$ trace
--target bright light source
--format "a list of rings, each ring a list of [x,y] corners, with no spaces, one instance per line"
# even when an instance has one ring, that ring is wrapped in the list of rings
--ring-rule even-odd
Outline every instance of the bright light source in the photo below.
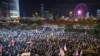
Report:
[[[79,15],[83,12],[81,10],[78,10],[78,15]]]
[[[72,11],[70,11],[69,14],[72,14]]]
[[[13,18],[18,18],[19,16],[19,12],[14,10],[10,10],[10,17]]]

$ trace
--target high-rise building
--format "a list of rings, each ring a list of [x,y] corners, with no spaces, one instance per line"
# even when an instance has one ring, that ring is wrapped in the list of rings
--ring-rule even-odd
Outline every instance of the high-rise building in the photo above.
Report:
[[[41,17],[44,17],[44,4],[41,4]]]
[[[45,11],[45,18],[48,19],[53,19],[53,15],[54,14],[50,13],[50,11]]]
[[[69,18],[72,18],[73,16],[73,12],[71,10],[69,13]]]
[[[100,9],[97,9],[97,16],[100,16]]]
[[[1,3],[1,11],[2,17],[4,17],[9,18],[7,17],[12,18],[16,18],[20,17],[19,6],[19,0],[3,0]]]
[[[100,9],[97,9],[97,13],[96,18],[99,19],[100,19]]]
[[[9,2],[10,8],[10,17],[13,18],[20,17],[19,6],[19,0],[10,0],[10,4]]]
[[[89,12],[87,12],[86,15],[86,17],[90,17]]]
[[[10,16],[9,9],[9,1],[7,0],[2,0],[0,5],[1,11],[1,16],[4,17],[9,17]]]

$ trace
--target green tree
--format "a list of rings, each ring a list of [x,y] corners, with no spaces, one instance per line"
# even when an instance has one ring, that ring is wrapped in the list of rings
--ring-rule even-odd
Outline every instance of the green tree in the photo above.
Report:
[[[73,29],[73,25],[71,24],[67,24],[65,27],[65,31],[72,31]]]
[[[95,27],[95,32],[98,38],[100,37],[99,35],[100,33],[100,24],[97,24]]]
[[[35,23],[39,25],[42,25],[43,24],[42,20],[36,20]]]

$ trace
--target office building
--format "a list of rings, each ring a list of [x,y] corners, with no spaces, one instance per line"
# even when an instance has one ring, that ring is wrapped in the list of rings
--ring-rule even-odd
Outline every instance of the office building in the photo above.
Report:
[[[19,6],[19,0],[5,0],[1,2],[1,11],[2,17],[6,18],[10,17],[8,18],[16,18],[20,17]]]
[[[41,17],[45,18],[44,17],[44,4],[41,4]]]

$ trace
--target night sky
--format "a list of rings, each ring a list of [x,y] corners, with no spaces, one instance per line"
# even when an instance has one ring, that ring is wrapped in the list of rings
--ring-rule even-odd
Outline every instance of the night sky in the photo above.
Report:
[[[20,12],[22,13],[20,13],[22,17],[29,17],[33,15],[31,14],[35,14],[33,13],[38,12],[40,16],[40,10],[41,12],[40,6],[43,2],[44,6],[44,10],[46,11],[49,11],[55,15],[57,15],[57,14],[61,16],[64,15],[64,16],[68,16],[69,11],[74,11],[75,6],[80,3],[84,3],[87,4],[88,8],[88,12],[89,11],[91,15],[92,13],[95,17],[96,13],[96,10],[99,9],[100,9],[100,0],[19,0],[20,2]]]

